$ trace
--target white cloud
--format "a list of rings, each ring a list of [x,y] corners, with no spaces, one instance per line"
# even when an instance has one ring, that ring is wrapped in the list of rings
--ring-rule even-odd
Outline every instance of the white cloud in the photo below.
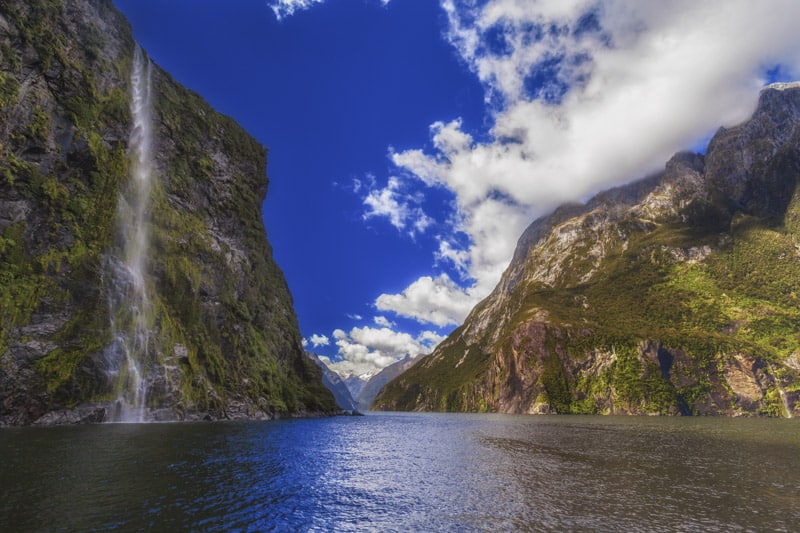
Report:
[[[446,336],[439,335],[435,332],[431,331],[423,331],[417,339],[420,344],[428,350],[426,351],[431,351],[441,342],[446,339]]]
[[[324,0],[270,0],[269,5],[278,20],[279,20],[292,15],[297,11],[305,10],[324,2]]]
[[[409,355],[413,357],[428,353],[444,338],[434,332],[428,331],[423,332],[416,338],[407,333],[394,331],[388,327],[375,328],[367,327],[354,327],[348,333],[340,329],[335,330],[332,334],[338,347],[338,360],[333,362],[329,359],[321,358],[329,368],[343,376],[351,375],[366,376],[373,375],[389,365]]]
[[[518,238],[528,224],[564,202],[584,200],[596,192],[658,171],[674,152],[694,145],[721,125],[734,125],[750,116],[767,70],[779,64],[788,77],[800,75],[800,34],[795,26],[800,17],[800,3],[793,0],[702,2],[687,0],[652,2],[565,0],[490,0],[486,2],[440,0],[448,21],[447,38],[484,86],[494,122],[487,141],[476,141],[457,119],[431,125],[432,150],[392,151],[391,158],[402,176],[413,176],[419,185],[446,188],[454,193],[458,224],[452,231],[466,233],[470,243],[460,247],[449,239],[442,239],[435,260],[451,262],[473,284],[464,290],[447,277],[421,277],[400,294],[383,294],[376,300],[378,308],[439,325],[461,321],[472,304],[492,291],[512,255]]]
[[[373,320],[376,325],[389,328],[395,326],[395,323],[388,320],[386,317],[382,316],[375,316]]]
[[[442,326],[461,323],[471,309],[477,303],[478,298],[458,286],[444,273],[435,278],[424,275],[398,294],[383,294],[376,299],[375,305],[380,310],[391,311],[399,315],[415,319],[419,321]]]
[[[469,253],[457,244],[453,244],[440,236],[439,241],[439,248],[435,255],[436,262],[450,262],[463,277],[468,277],[469,257]]]
[[[325,0],[269,0],[268,5],[273,11],[277,19],[279,20],[292,15],[296,12],[306,10],[316,5],[322,4]],[[390,0],[378,0],[383,7],[387,6],[389,4]]]
[[[402,181],[396,177],[389,177],[386,188],[379,188],[371,187],[363,202],[368,209],[363,216],[364,220],[375,217],[385,217],[399,231],[407,231],[412,237],[418,233],[423,233],[433,222],[418,205],[422,200],[421,195],[402,192]]]
[[[330,339],[324,335],[313,334],[307,339],[303,339],[303,345],[306,346],[310,343],[315,348],[322,346],[328,346],[330,343]]]

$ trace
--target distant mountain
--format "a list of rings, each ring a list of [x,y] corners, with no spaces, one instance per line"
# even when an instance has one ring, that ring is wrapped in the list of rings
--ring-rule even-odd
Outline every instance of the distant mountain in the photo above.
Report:
[[[352,411],[357,409],[357,404],[351,395],[343,379],[336,373],[329,369],[325,363],[319,359],[318,355],[312,352],[307,351],[306,355],[318,365],[322,370],[322,382],[332,393],[339,407],[344,410]]]
[[[366,384],[372,376],[370,375],[364,376],[360,376],[353,374],[351,374],[346,377],[342,378],[350,393],[353,398],[358,398],[362,390]]]
[[[364,374],[360,375],[350,374],[343,376],[323,366],[323,372],[331,376],[330,381],[334,382],[338,381],[356,407],[361,410],[368,410],[372,404],[373,400],[384,385],[410,368],[416,360],[408,356],[403,359],[383,369],[375,374]],[[324,376],[323,381],[339,400],[338,393],[327,383]],[[325,364],[314,354],[307,352],[310,356],[314,356],[318,366]],[[337,390],[340,385],[336,384]]]
[[[670,414],[800,416],[800,88],[798,84],[774,84],[764,89],[752,119],[732,129],[719,129],[704,154],[681,153],[671,159],[661,174],[600,194],[584,205],[567,205],[532,223],[520,238],[514,257],[497,287],[437,349],[388,385],[376,399],[375,409],[559,413]]]
[[[358,407],[362,410],[370,410],[375,398],[383,387],[388,383],[403,373],[414,364],[418,360],[407,355],[405,358],[383,369],[368,380],[361,389],[358,398]]]

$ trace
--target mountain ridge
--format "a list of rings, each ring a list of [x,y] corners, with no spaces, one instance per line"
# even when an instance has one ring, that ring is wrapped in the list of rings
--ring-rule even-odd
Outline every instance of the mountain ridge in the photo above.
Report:
[[[523,412],[534,413],[699,414],[792,416],[798,414],[800,355],[797,302],[800,291],[800,194],[797,189],[800,168],[800,83],[772,85],[762,90],[753,118],[736,127],[718,129],[704,155],[680,152],[668,161],[663,172],[628,185],[600,193],[584,204],[565,205],[532,223],[521,236],[513,258],[497,287],[433,353],[383,389],[374,406],[379,409]]]

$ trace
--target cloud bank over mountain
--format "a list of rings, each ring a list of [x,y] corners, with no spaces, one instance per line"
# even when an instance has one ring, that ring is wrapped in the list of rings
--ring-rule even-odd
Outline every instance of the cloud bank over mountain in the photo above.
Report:
[[[395,331],[388,327],[374,328],[368,327],[354,327],[348,332],[338,329],[332,333],[338,348],[339,361],[332,361],[330,357],[320,356],[321,360],[332,370],[343,376],[352,375],[369,377],[384,368],[407,356],[415,357],[419,355],[428,353],[445,338],[431,331],[426,331],[415,337],[408,333]]]
[[[758,91],[772,76],[796,77],[800,66],[800,36],[793,24],[800,14],[800,3],[784,1],[754,3],[746,1],[714,2],[539,1],[501,0],[477,2],[441,1],[448,23],[446,38],[483,85],[493,124],[486,135],[465,130],[457,116],[430,125],[432,147],[392,152],[390,157],[397,170],[382,192],[411,189],[414,182],[422,191],[442,187],[454,195],[450,232],[440,234],[440,253],[435,258],[467,273],[468,282],[459,286],[446,274],[422,276],[398,294],[382,294],[375,300],[377,308],[436,325],[460,323],[470,308],[492,290],[511,257],[519,235],[530,222],[566,201],[580,201],[603,189],[628,182],[656,170],[673,152],[697,145],[719,126],[739,123],[753,111]],[[408,230],[417,223],[405,213],[386,215],[396,227],[401,219]]]
[[[353,180],[352,192],[360,198],[364,224],[387,223],[387,229],[415,242],[425,237],[436,243],[428,272],[417,272],[406,287],[377,295],[372,304],[386,322],[334,333],[339,370],[379,368],[407,354],[424,353],[445,328],[460,324],[474,305],[491,292],[509,262],[519,236],[532,221],[565,202],[583,201],[602,190],[656,172],[675,151],[701,147],[719,125],[734,125],[751,115],[760,88],[770,81],[796,78],[800,72],[800,35],[794,22],[800,18],[800,4],[791,0],[704,2],[673,0],[665,2],[634,2],[619,0],[439,0],[445,22],[442,35],[461,62],[479,81],[484,93],[485,123],[468,127],[461,116],[443,116],[429,125],[429,144],[388,150],[389,167],[383,177],[375,172]],[[276,0],[271,3],[279,19],[324,0]],[[419,325],[417,334],[404,333],[404,326],[390,322],[395,318],[411,319]]]

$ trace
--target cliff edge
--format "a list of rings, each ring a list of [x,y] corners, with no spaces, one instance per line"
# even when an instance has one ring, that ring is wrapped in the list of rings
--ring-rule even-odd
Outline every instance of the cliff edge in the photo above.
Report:
[[[140,421],[236,418],[266,418],[338,410],[332,396],[322,385],[320,371],[304,354],[291,296],[266,237],[260,210],[269,184],[265,176],[266,150],[229,118],[220,114],[145,58],[152,148],[147,165],[153,178],[139,216],[127,213],[136,164],[133,145],[142,133],[134,123],[132,72],[136,47],[128,24],[109,0],[36,0],[0,2],[0,426],[120,420],[125,411],[138,411]],[[128,282],[118,266],[127,264],[132,230],[125,225],[135,218],[147,236],[137,255],[139,277]],[[134,314],[143,333],[126,342],[125,324]],[[144,297],[126,306],[126,285],[138,284]]]

